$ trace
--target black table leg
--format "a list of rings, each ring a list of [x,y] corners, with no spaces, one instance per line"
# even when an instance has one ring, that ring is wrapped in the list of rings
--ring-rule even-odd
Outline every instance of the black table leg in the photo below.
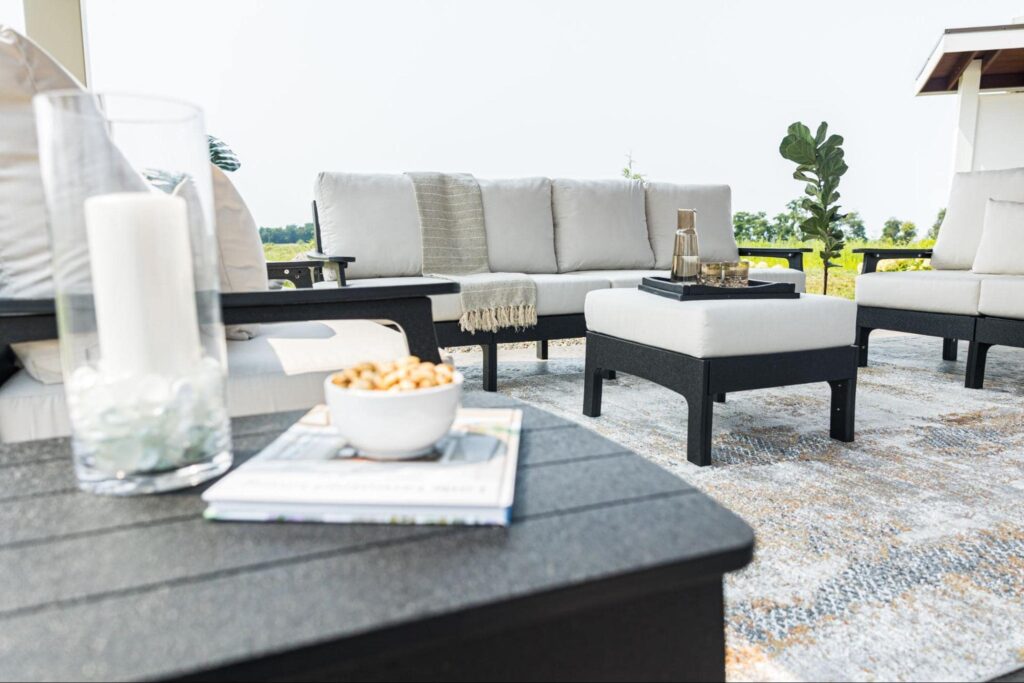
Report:
[[[584,399],[583,414],[590,417],[599,417],[601,412],[603,381],[605,371],[597,366],[588,353],[585,366],[585,376]]]
[[[723,393],[719,393],[714,395],[714,402],[719,403],[726,403],[726,398],[727,394]]]
[[[498,343],[481,344],[483,355],[482,369],[483,375],[483,390],[489,392],[497,392],[497,367]]]
[[[428,297],[401,299],[377,302],[382,308],[380,319],[390,320],[398,325],[406,337],[410,354],[416,356],[425,361],[440,363],[441,358],[433,322],[432,303]]]
[[[548,340],[538,340],[536,343],[536,356],[538,360],[548,360]]]

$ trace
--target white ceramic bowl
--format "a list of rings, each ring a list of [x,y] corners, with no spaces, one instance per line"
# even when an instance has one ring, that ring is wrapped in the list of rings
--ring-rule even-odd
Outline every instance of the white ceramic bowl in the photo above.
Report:
[[[343,388],[333,384],[330,376],[324,381],[325,394],[333,425],[351,446],[378,459],[399,459],[413,457],[422,454],[441,439],[450,429],[460,403],[463,380],[462,374],[455,371],[452,383],[436,387],[400,392],[389,392]]]

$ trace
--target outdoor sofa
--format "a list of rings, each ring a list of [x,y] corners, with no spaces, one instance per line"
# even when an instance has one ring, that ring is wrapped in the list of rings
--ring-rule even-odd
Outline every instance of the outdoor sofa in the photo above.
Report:
[[[483,352],[483,387],[490,392],[497,389],[497,344],[536,341],[538,358],[546,358],[548,340],[585,337],[584,302],[589,291],[611,288],[635,288],[644,276],[669,274],[678,208],[696,209],[701,258],[705,261],[737,261],[741,256],[785,258],[789,267],[753,268],[750,278],[794,283],[799,291],[804,291],[803,254],[806,248],[738,248],[732,230],[731,187],[724,185],[689,185],[621,179],[603,180],[552,179],[537,177],[499,180],[480,179],[490,271],[525,273],[536,283],[539,324],[526,329],[468,333],[460,328],[461,305],[459,294],[433,297],[433,316],[439,342],[444,347],[479,346]],[[350,282],[424,282],[419,218],[411,179],[402,174],[323,173],[315,181],[313,210],[319,259],[354,257],[344,273]],[[317,273],[311,278],[303,271],[296,286],[332,287],[338,285]]]
[[[865,255],[862,274],[857,278],[858,338],[861,367],[868,365],[869,336],[874,329],[885,329],[943,338],[942,359],[956,361],[958,340],[969,341],[965,383],[968,388],[983,388],[988,350],[993,345],[1024,347],[1024,203],[1024,168],[1013,169],[959,173],[954,177],[947,210],[934,249],[857,249]],[[878,272],[880,262],[895,259],[930,259],[933,270]]]

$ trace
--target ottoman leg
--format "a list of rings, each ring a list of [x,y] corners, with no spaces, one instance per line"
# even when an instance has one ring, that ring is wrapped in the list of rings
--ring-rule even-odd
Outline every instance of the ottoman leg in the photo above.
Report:
[[[854,442],[856,397],[856,377],[842,380],[833,380],[829,382],[832,392],[831,404],[830,433],[831,438],[845,442]]]
[[[986,343],[974,341],[970,343],[969,348],[965,384],[965,388],[976,389],[982,389],[984,384],[988,351],[991,345]]]
[[[539,360],[548,360],[548,340],[538,340],[536,343],[536,358]]]
[[[956,361],[958,358],[958,340],[954,338],[943,338],[943,344],[942,359],[945,361]]]
[[[588,356],[585,366],[585,384],[583,414],[590,417],[599,417],[601,412],[603,381],[604,371],[600,368],[596,367]]]
[[[602,370],[602,375],[603,379],[610,380],[614,380],[618,377],[615,370]]]
[[[711,451],[713,418],[713,405],[712,396],[686,396],[688,411],[687,456],[689,461],[701,467],[712,465]]]
[[[726,403],[726,393],[719,393],[714,395],[714,402],[723,404]]]

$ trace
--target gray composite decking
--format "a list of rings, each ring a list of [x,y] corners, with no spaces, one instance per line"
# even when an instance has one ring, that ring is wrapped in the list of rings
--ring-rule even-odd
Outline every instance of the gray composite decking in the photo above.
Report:
[[[500,679],[514,675],[605,678],[627,677],[713,679],[723,674],[721,575],[749,563],[754,539],[748,525],[685,483],[601,436],[538,409],[526,406],[514,523],[508,528],[208,523],[199,517],[203,507],[195,491],[125,500],[78,493],[64,439],[0,447],[0,680],[208,677],[307,678],[418,678],[428,672],[455,679],[471,675]],[[266,445],[301,412],[236,419],[234,425],[236,455],[242,460]],[[467,406],[503,407],[522,404],[498,395],[477,393],[466,395]]]

